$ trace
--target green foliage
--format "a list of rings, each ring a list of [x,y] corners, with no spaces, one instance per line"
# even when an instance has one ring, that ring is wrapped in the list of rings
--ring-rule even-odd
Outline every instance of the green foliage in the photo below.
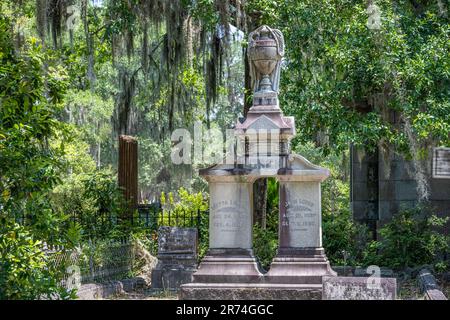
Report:
[[[266,270],[269,268],[271,262],[275,256],[278,245],[278,226],[279,212],[278,208],[279,196],[279,185],[275,178],[268,178],[267,183],[267,203],[266,224],[266,228],[262,228],[258,223],[253,226],[253,246],[254,252],[262,268]]]
[[[83,132],[83,140],[94,146],[105,142],[109,139],[111,131],[111,124],[110,120],[112,115],[113,115],[114,105],[112,98],[106,99],[90,91],[76,90],[69,90],[65,97],[65,106],[68,122],[76,124],[79,130]]]
[[[267,212],[271,213],[275,210],[278,210],[279,198],[279,185],[275,178],[267,178]]]
[[[354,222],[351,214],[349,210],[345,210],[332,213],[328,212],[324,213],[322,219],[323,245],[328,258],[333,265],[343,265],[347,266],[360,264],[363,258],[369,238],[369,234],[367,228],[363,225]]]
[[[41,242],[34,240],[32,236],[26,228],[14,223],[9,223],[6,219],[0,218],[0,300],[9,299],[18,299],[22,300],[35,299],[65,299],[74,298],[74,292],[69,292],[58,283],[59,274],[59,270],[49,267],[47,258],[42,251]]]
[[[208,197],[200,192],[194,193],[189,193],[185,188],[181,188],[177,191],[176,200],[172,192],[170,192],[166,195],[163,191],[160,198],[162,207],[163,207],[164,219],[163,223],[164,225],[168,224],[168,211],[174,216],[181,216],[186,215],[186,217],[191,217],[191,213],[196,220],[198,213],[207,211],[209,206]],[[188,225],[189,221],[186,222]]]
[[[0,208],[7,214],[9,219],[15,219],[26,216],[34,216],[33,221],[41,221],[40,212],[50,215],[45,195],[59,180],[58,172],[63,164],[58,157],[59,151],[48,146],[48,140],[55,135],[56,130],[64,131],[64,126],[56,119],[60,108],[61,99],[65,89],[65,74],[61,68],[53,62],[48,52],[43,50],[34,38],[27,43],[27,50],[20,55],[16,54],[12,43],[10,26],[7,18],[0,17],[0,86],[0,195]],[[43,68],[44,60],[47,64],[47,68]]]
[[[408,209],[402,211],[393,217],[392,221],[387,224],[380,230],[381,240],[370,243],[364,260],[366,264],[376,264],[393,268],[399,269],[427,264],[436,264],[440,269],[444,269],[443,259],[448,252],[449,248],[449,237],[442,233],[441,229],[447,222],[448,218],[441,218],[430,214],[427,208],[419,207]]]
[[[433,140],[444,145],[449,143],[450,110],[448,85],[449,65],[449,29],[448,17],[434,1],[416,7],[409,0],[398,3],[382,0],[374,2],[380,9],[381,29],[375,30],[367,27],[369,16],[366,2],[299,0],[287,0],[279,3],[277,8],[278,18],[275,25],[283,31],[286,43],[287,69],[282,74],[281,101],[285,114],[297,116],[299,137],[303,143],[314,139],[332,151],[347,149],[348,144],[374,146],[383,141],[396,145],[402,150],[407,152],[409,143],[403,125],[393,127],[389,122],[389,112],[395,110],[397,114],[412,123],[412,130],[419,141]]]
[[[87,242],[82,245],[81,250],[81,257],[78,262],[78,266],[80,267],[80,272],[83,277],[83,282],[102,282],[106,280],[117,280],[136,276],[134,266],[135,268],[135,245],[131,240],[123,241],[107,239],[99,239],[94,242]]]
[[[160,199],[163,210],[163,220],[159,222],[160,225],[175,225],[179,227],[191,227],[191,215],[194,222],[199,221],[198,235],[199,237],[199,257],[200,259],[205,255],[209,245],[209,214],[207,214],[209,207],[209,199],[207,195],[200,192],[196,193],[189,193],[185,188],[181,188],[177,191],[176,200],[173,193],[169,192],[167,195],[163,192]],[[177,224],[174,218],[177,215],[181,218]],[[173,218],[169,224],[169,212]],[[186,220],[182,219],[183,215],[187,218]]]
[[[278,246],[278,231],[271,228],[263,228],[256,223],[253,227],[253,245],[255,256],[257,257],[260,264],[263,269],[268,270],[273,259],[275,257]]]
[[[61,135],[61,140],[65,139],[65,126],[57,119],[66,85],[66,74],[54,59],[49,51],[44,50],[35,38],[28,39],[22,52],[18,53],[14,50],[10,20],[2,14],[0,20],[0,196],[0,299],[9,299],[68,298],[73,297],[59,286],[60,272],[47,265],[47,259],[42,250],[41,243],[53,244],[59,242],[60,225],[64,218],[52,211],[47,195],[60,180],[59,174],[64,164],[60,157],[62,151],[49,145],[49,140],[55,137],[58,131]]]
[[[79,245],[75,240],[115,237],[119,229],[126,226],[120,223],[120,218],[125,210],[125,205],[123,197],[117,185],[116,179],[109,169],[103,169],[90,172],[70,175],[64,179],[62,184],[58,185],[52,192],[51,203],[54,210],[64,216],[67,222],[66,235],[68,241],[67,245]]]
[[[169,129],[188,126],[198,119],[213,128],[228,126],[242,110],[244,69],[240,53],[245,42],[226,43],[213,36],[218,22],[223,23],[232,16],[218,0],[172,1],[170,6],[163,1],[106,1],[104,7],[94,8],[87,0],[84,20],[70,34],[70,42],[58,38],[60,25],[54,21],[47,25],[37,1],[23,0],[20,4],[7,0],[0,3],[0,188],[1,248],[8,258],[1,262],[0,296],[32,298],[59,292],[56,281],[60,275],[45,267],[47,263],[38,241],[72,247],[85,245],[88,238],[104,243],[93,253],[98,264],[111,259],[104,249],[108,241],[131,234],[156,252],[157,239],[138,224],[116,219],[123,213],[124,205],[112,168],[104,168],[117,162],[115,136],[122,133],[139,134],[140,189],[151,197],[163,191],[178,190],[177,195],[162,196],[164,211],[195,218],[208,209],[207,197],[200,193],[190,193],[179,186],[205,191],[205,182],[189,168],[172,166],[166,162],[170,154]],[[402,213],[381,230],[382,240],[366,244],[366,230],[352,222],[349,208],[348,155],[348,143],[372,147],[381,143],[392,144],[407,152],[414,141],[449,144],[450,112],[448,83],[449,67],[448,17],[434,1],[415,6],[408,2],[375,1],[381,9],[381,30],[367,29],[366,3],[359,2],[314,0],[248,0],[241,6],[243,16],[233,21],[241,28],[266,23],[283,31],[286,43],[285,69],[282,73],[280,104],[286,114],[296,116],[298,133],[293,142],[294,150],[313,162],[330,169],[331,176],[322,184],[323,235],[328,257],[336,264],[375,263],[398,268],[421,263],[433,263],[441,269],[447,267],[438,257],[448,250],[448,239],[435,230],[445,222],[432,216],[422,219],[411,213]],[[267,228],[254,227],[255,252],[266,268],[275,254],[278,228],[278,185],[269,178]],[[200,257],[208,247],[208,214],[200,217]],[[392,127],[389,113],[395,110],[401,120],[410,122],[412,132],[406,132],[404,123]],[[64,17],[65,4],[49,4],[47,12]],[[53,49],[45,34],[46,29],[55,31]]]

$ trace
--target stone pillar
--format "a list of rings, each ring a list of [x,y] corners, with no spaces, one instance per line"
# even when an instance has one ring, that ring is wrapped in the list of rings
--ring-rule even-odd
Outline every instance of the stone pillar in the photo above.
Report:
[[[322,247],[321,212],[321,195],[320,182],[293,182],[283,181],[284,179],[280,177],[280,199],[279,203],[280,213],[279,238],[279,245],[280,251],[289,250],[292,248],[315,248]]]
[[[282,284],[301,284],[321,287],[323,276],[337,276],[331,268],[322,246],[321,207],[321,189],[320,182],[328,176],[328,171],[307,162],[302,158],[297,156],[298,167],[302,161],[309,167],[301,170],[290,169],[285,175],[279,175],[278,179],[280,183],[279,209],[279,246],[277,254],[271,265],[270,269],[266,276],[267,282]],[[311,169],[315,169],[316,175],[310,175]]]
[[[211,249],[235,248],[246,249],[252,249],[252,195],[251,184],[244,182],[212,182],[210,185],[210,208],[209,245]]]
[[[210,189],[209,249],[207,254],[203,259],[197,271],[193,276],[194,282],[199,283],[237,283],[242,282],[247,283],[258,282],[262,276],[258,268],[257,262],[253,254],[252,245],[252,209],[253,205],[252,192],[252,183],[238,176],[218,176],[214,177],[207,177]]]
[[[119,138],[119,150],[118,173],[118,185],[123,191],[124,197],[130,210],[125,214],[132,217],[132,210],[134,210],[138,202],[138,146],[137,139],[131,136],[121,135]]]

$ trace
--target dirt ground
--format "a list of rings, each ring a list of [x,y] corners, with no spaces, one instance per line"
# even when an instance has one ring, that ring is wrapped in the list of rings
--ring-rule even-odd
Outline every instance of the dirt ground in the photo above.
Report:
[[[398,281],[398,285],[399,287],[397,299],[402,300],[422,300],[424,299],[424,295],[420,292],[420,289],[416,279],[410,279],[408,280]]]

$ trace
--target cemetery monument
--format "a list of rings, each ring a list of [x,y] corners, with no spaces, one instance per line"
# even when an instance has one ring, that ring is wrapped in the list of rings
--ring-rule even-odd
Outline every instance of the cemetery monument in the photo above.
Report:
[[[253,91],[253,105],[250,109],[246,118],[236,124],[237,150],[234,163],[217,164],[205,169],[200,170],[200,174],[208,181],[210,194],[210,228],[209,251],[200,264],[198,269],[193,275],[193,283],[181,285],[180,298],[185,299],[321,299],[322,276],[336,276],[335,272],[331,269],[322,245],[321,212],[321,184],[329,175],[329,170],[313,164],[301,156],[290,152],[290,140],[295,134],[295,125],[294,118],[284,116],[279,106],[278,93],[282,59],[285,46],[282,32],[267,26],[262,26],[250,33],[248,53]],[[268,273],[262,274],[252,249],[253,184],[258,178],[273,177],[279,181],[279,248]]]

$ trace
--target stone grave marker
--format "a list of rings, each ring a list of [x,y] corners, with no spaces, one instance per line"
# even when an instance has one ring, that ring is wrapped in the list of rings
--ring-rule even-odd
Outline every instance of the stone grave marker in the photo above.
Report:
[[[152,272],[152,288],[163,290],[177,290],[181,284],[192,282],[192,273],[196,270],[197,264],[198,244],[198,233],[196,228],[186,228],[162,226],[158,231],[158,264]]]
[[[397,286],[395,278],[365,277],[323,277],[323,281],[322,300],[395,300],[396,298]]]

